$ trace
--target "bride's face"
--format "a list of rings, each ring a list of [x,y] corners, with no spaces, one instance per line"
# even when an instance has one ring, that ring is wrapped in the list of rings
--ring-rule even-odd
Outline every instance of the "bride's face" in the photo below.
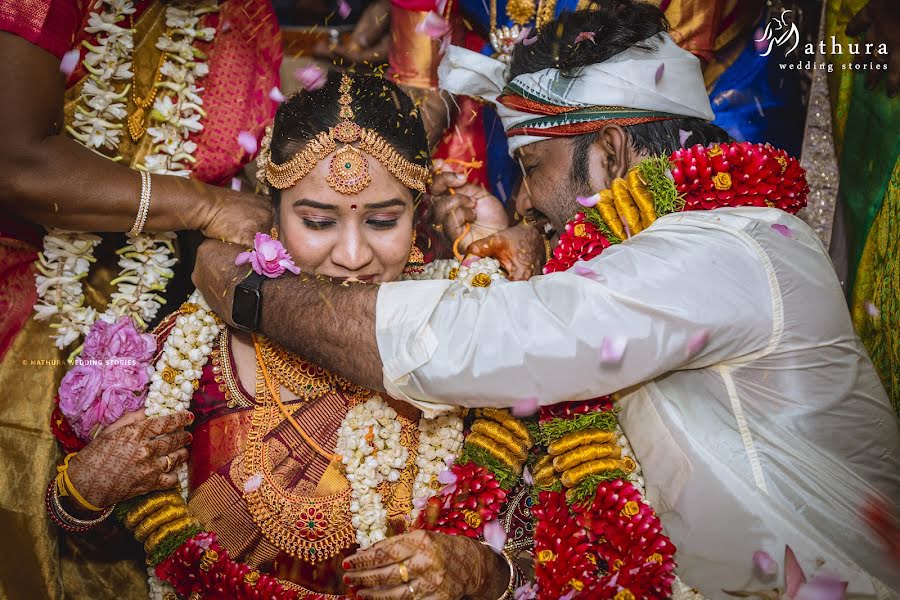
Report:
[[[363,191],[354,195],[345,195],[331,188],[326,181],[331,157],[318,162],[314,170],[292,187],[282,192],[279,213],[280,238],[298,266],[305,272],[337,278],[354,278],[372,283],[398,280],[407,262],[413,238],[414,210],[412,193],[388,172],[377,160],[366,154],[371,181]]]

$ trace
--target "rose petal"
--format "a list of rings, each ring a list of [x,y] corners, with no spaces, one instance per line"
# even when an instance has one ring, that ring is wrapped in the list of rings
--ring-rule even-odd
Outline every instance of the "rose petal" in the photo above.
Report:
[[[256,136],[247,131],[240,131],[237,138],[238,143],[244,151],[251,155],[256,153],[258,146]]]
[[[786,545],[785,552],[785,558],[784,562],[786,595],[790,598],[794,598],[801,585],[807,582],[805,575],[794,553],[790,547]]]
[[[342,19],[347,19],[351,12],[351,7],[346,0],[339,0],[338,5],[338,12]]]
[[[665,63],[661,63],[657,69],[655,73],[655,84],[658,85],[663,76],[665,67]]]
[[[868,315],[874,319],[878,319],[880,315],[880,310],[871,302],[865,302],[865,308]]]
[[[789,226],[781,224],[771,224],[772,229],[773,229],[783,236],[789,238],[793,239],[794,237],[793,230]]]
[[[422,22],[419,23],[415,29],[416,32],[427,35],[430,39],[439,39],[451,29],[449,23],[437,13],[430,11]]]
[[[282,103],[285,101],[285,97],[281,91],[277,86],[273,86],[269,93],[269,98],[273,101],[278,103]]]
[[[497,553],[501,555],[507,539],[507,535],[501,522],[495,519],[484,524],[483,534],[485,542]]]
[[[80,58],[80,48],[74,48],[63,55],[60,63],[59,70],[68,78],[78,65]]]
[[[534,486],[534,479],[532,474],[528,466],[526,465],[523,470],[522,478],[525,484],[529,486]]]
[[[247,479],[244,483],[243,489],[245,493],[251,493],[257,490],[261,486],[262,480],[262,474],[256,473]]]
[[[514,45],[520,43],[530,34],[532,30],[531,26],[527,26],[522,29],[514,41]]]
[[[600,199],[599,193],[591,196],[577,196],[576,200],[580,205],[588,208],[593,207],[598,203]]]
[[[765,551],[756,551],[753,555],[753,563],[756,570],[762,575],[766,577],[770,577],[776,575],[778,570],[777,562]]]
[[[235,261],[235,265],[238,266],[245,264],[251,260],[252,252],[246,251],[241,253],[236,257]]]
[[[692,131],[687,131],[679,129],[679,139],[680,147],[684,148],[687,141],[690,137],[692,135]]]
[[[230,20],[224,20],[221,24],[219,28],[220,32],[223,33],[231,30],[232,26]]]
[[[511,413],[512,415],[520,418],[529,416],[538,412],[540,406],[538,398],[534,397],[530,397],[519,400],[512,408]]]
[[[231,189],[235,191],[240,191],[242,186],[241,180],[239,178],[235,177],[231,179]]]
[[[580,265],[576,265],[572,268],[572,272],[576,275],[590,279],[594,281],[598,281],[602,278],[599,274],[590,268],[579,264]]]
[[[604,337],[601,343],[599,354],[600,362],[604,364],[616,364],[620,363],[627,345],[627,339],[622,336],[614,336],[612,337]]]
[[[708,343],[710,332],[707,330],[702,330],[695,334],[688,340],[687,347],[688,356],[693,356],[702,350]]]
[[[529,46],[535,43],[538,39],[538,35],[536,34],[535,36],[530,38],[526,38],[522,40],[522,44],[525,46]]]
[[[823,573],[815,575],[809,583],[800,585],[793,600],[844,600],[846,597],[846,592],[849,582],[840,580],[838,577],[831,574]]]
[[[576,589],[571,589],[568,593],[560,597],[559,600],[570,600],[574,597],[576,593]]]
[[[457,475],[451,470],[447,469],[440,472],[437,478],[439,483],[446,485],[456,483],[457,479]]]
[[[594,42],[594,38],[597,32],[589,31],[583,31],[578,34],[575,39],[574,43],[577,44],[582,41],[587,40]]]
[[[327,74],[321,69],[314,65],[309,65],[305,67],[296,69],[294,73],[295,78],[303,89],[311,92],[317,90],[323,86],[327,80]]]

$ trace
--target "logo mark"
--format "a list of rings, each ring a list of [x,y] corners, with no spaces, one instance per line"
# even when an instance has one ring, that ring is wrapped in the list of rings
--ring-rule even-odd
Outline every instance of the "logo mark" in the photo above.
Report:
[[[798,27],[792,22],[788,22],[787,17],[792,11],[788,10],[784,10],[780,17],[774,17],[767,25],[761,38],[754,40],[760,50],[767,41],[768,45],[765,51],[760,56],[764,57],[769,55],[775,45],[781,47],[793,42],[786,54],[791,53],[799,45],[800,37]]]

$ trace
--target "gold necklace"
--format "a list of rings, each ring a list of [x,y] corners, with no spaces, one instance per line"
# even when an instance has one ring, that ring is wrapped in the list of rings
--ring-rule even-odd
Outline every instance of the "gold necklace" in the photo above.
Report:
[[[146,132],[146,110],[151,107],[157,96],[162,75],[161,71],[167,56],[166,52],[162,50],[158,63],[153,81],[144,99],[139,99],[136,92],[137,88],[135,55],[137,51],[135,43],[135,48],[132,53],[132,65],[133,71],[131,89],[131,96],[136,107],[127,120],[127,128],[132,141],[138,142]],[[132,14],[130,21],[131,28],[134,29],[134,19]]]
[[[333,393],[337,390],[342,390],[352,394],[365,392],[364,388],[355,385],[319,366],[304,360],[271,340],[260,336],[258,338],[261,356],[269,372],[277,382],[298,397],[308,401],[317,399],[328,393]]]

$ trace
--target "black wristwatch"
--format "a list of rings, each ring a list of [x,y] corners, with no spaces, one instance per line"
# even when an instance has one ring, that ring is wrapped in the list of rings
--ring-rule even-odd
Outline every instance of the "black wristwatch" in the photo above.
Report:
[[[252,332],[258,331],[261,316],[262,302],[261,286],[267,277],[252,271],[245,279],[236,286],[234,295],[232,313],[232,320],[237,327],[243,331]]]

